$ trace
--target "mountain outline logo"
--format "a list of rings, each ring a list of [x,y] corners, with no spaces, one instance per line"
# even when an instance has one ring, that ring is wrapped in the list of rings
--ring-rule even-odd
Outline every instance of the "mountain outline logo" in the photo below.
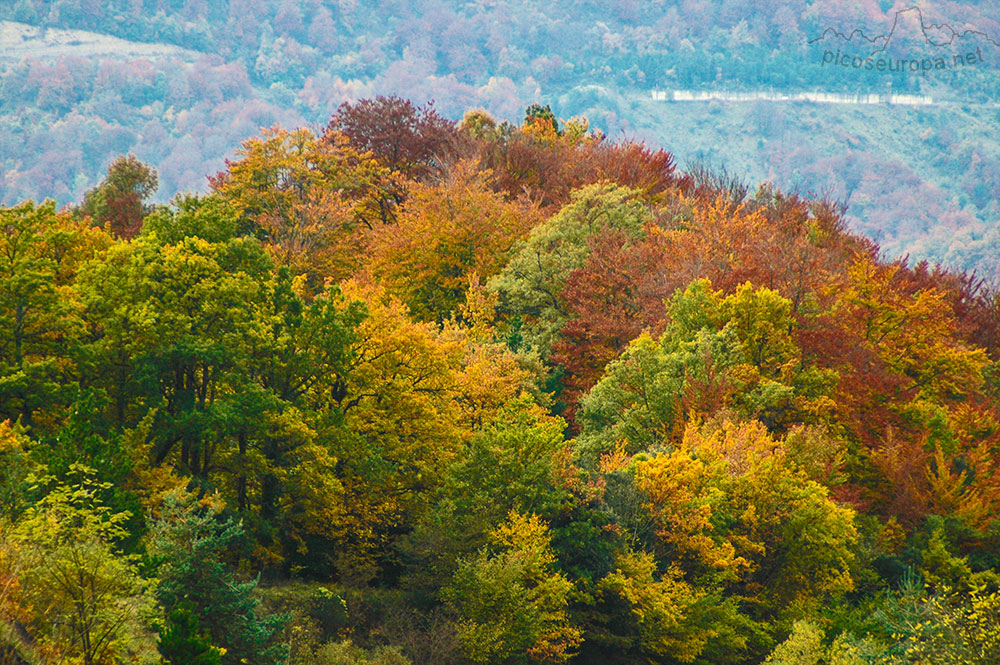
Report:
[[[956,41],[971,35],[984,40],[1000,48],[1000,44],[984,31],[969,29],[960,32],[947,23],[926,22],[922,11],[919,7],[913,6],[895,12],[892,26],[888,33],[869,37],[862,28],[855,28],[848,35],[832,27],[826,28],[821,35],[808,41],[810,45],[821,42],[829,37],[837,37],[846,42],[853,44],[856,37],[872,46],[880,45],[869,53],[866,57],[871,57],[879,53],[884,53],[896,32],[900,22],[901,15],[915,11],[918,18],[921,33],[927,45],[937,48],[941,48],[953,45]],[[948,36],[947,40],[938,41],[929,34],[927,30],[942,32]]]

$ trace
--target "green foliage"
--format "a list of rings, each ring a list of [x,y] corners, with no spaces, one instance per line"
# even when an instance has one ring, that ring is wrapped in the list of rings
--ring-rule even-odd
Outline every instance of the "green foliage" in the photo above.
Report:
[[[548,104],[543,106],[536,103],[526,107],[524,119],[524,124],[529,125],[535,123],[547,124],[558,134],[560,131],[557,119]]]
[[[665,337],[657,342],[646,334],[633,341],[619,359],[609,364],[605,376],[581,402],[579,419],[581,423],[580,452],[588,463],[595,465],[601,454],[610,453],[618,442],[624,442],[626,452],[634,453],[665,445],[676,438],[691,409],[700,408],[704,403],[685,400],[686,394],[696,379],[706,382],[710,390],[722,392],[729,386],[715,382],[718,375],[725,382],[725,372],[738,364],[741,358],[739,344],[733,331],[713,332],[701,330],[689,341],[673,343]]]
[[[405,657],[397,647],[378,647],[369,651],[355,645],[349,640],[341,642],[331,642],[319,648],[314,655],[312,662],[316,665],[410,665],[410,660]]]
[[[551,550],[548,528],[534,515],[526,516],[513,512],[493,533],[494,548],[484,550],[476,557],[461,562],[451,583],[444,591],[445,600],[459,617],[459,638],[470,661],[480,663],[566,662],[572,655],[572,650],[580,643],[580,631],[570,623],[566,610],[573,584],[553,568],[555,558]]]
[[[710,415],[725,407],[734,407],[745,417],[756,418],[776,427],[788,421],[811,422],[820,418],[830,404],[826,394],[832,387],[833,371],[795,367],[799,353],[791,334],[795,324],[790,313],[790,301],[771,290],[744,283],[729,297],[713,290],[708,280],[697,280],[674,294],[667,307],[668,327],[657,340],[646,333],[633,340],[619,358],[608,365],[604,376],[580,402],[579,421],[583,427],[579,445],[584,460],[592,464],[621,442],[629,454],[677,442],[688,418]]]
[[[503,272],[489,283],[489,288],[500,294],[503,307],[509,312],[524,318],[526,325],[521,332],[525,343],[547,356],[558,332],[568,317],[560,294],[571,271],[584,267],[590,251],[588,240],[608,229],[622,230],[632,239],[641,237],[644,225],[652,220],[649,209],[642,201],[638,191],[610,184],[596,184],[582,188],[574,193],[571,201],[556,214],[532,230],[528,238],[518,246]]]
[[[925,663],[932,665],[951,663],[974,665],[985,665],[996,662],[1000,655],[1000,592],[976,588],[966,592],[946,592],[929,601],[931,615],[927,622],[910,625],[908,633],[894,635],[895,639],[900,640],[899,648],[905,661]]]
[[[233,208],[216,195],[201,197],[180,194],[174,201],[174,207],[160,207],[144,219],[141,232],[142,236],[153,235],[162,243],[176,245],[188,237],[200,238],[213,243],[225,242],[237,236],[240,222]]]
[[[250,662],[264,665],[283,663],[287,655],[287,645],[280,642],[280,632],[289,618],[283,615],[260,616],[258,610],[260,602],[255,596],[256,581],[239,582],[224,562],[225,553],[243,533],[242,526],[229,519],[223,519],[211,505],[203,506],[189,496],[175,494],[167,496],[161,513],[151,526],[149,540],[149,551],[158,565],[157,572],[159,582],[157,593],[160,601],[169,613],[179,608],[190,613],[211,644],[224,650],[219,661],[224,665]],[[191,628],[179,626],[191,636]]]
[[[792,631],[787,640],[778,645],[765,661],[765,665],[819,665],[824,658],[825,652],[822,643],[824,636],[823,631],[815,624],[806,620],[800,620],[793,623]]]
[[[24,428],[16,424],[12,425],[9,421],[2,421],[0,425],[0,516],[9,517],[18,517],[30,504],[30,484],[29,479],[37,470],[37,463],[30,455],[32,442],[26,435]]]
[[[882,261],[875,247],[850,234],[832,206],[764,189],[749,201],[728,177],[674,175],[672,156],[637,144],[605,142],[582,118],[558,126],[550,107],[533,107],[520,128],[472,113],[460,127],[395,97],[342,106],[326,132],[267,130],[211,181],[214,193],[150,211],[142,201],[153,186],[145,166],[125,159],[84,202],[114,235],[51,203],[0,208],[0,659],[95,664],[156,661],[210,665],[342,663],[637,663],[866,665],[911,662],[988,662],[996,656],[1000,476],[995,468],[1000,426],[993,362],[999,351],[997,295],[973,280],[938,269]],[[257,74],[278,66],[292,33],[328,32],[323,53],[336,50],[332,11],[311,20],[291,1],[282,13],[288,35],[267,37]],[[111,220],[117,195],[140,203],[125,223]],[[47,86],[54,109],[69,87]]]
[[[439,503],[418,525],[403,547],[404,553],[413,560],[410,582],[435,588],[451,576],[459,558],[472,554],[484,545],[490,531],[512,511],[549,517],[558,515],[572,498],[564,475],[570,471],[568,445],[563,437],[564,421],[546,415],[525,394],[504,405],[494,418],[473,435],[463,456],[450,470],[440,493]]]
[[[200,628],[197,616],[190,604],[179,603],[168,615],[166,625],[159,629],[160,636],[157,647],[165,663],[171,665],[219,665],[222,652],[218,647],[214,647]]]
[[[154,601],[150,582],[142,577],[135,557],[122,554],[116,545],[128,535],[123,525],[129,517],[127,513],[114,513],[99,502],[99,493],[109,485],[94,482],[91,470],[76,464],[69,470],[72,484],[56,484],[53,478],[39,479],[48,486],[45,496],[27,511],[17,526],[14,537],[20,545],[18,556],[23,557],[22,603],[31,609],[29,623],[46,648],[57,654],[90,665],[119,662],[153,662],[151,633],[148,624]]]
[[[49,419],[44,416],[66,400],[67,376],[73,369],[71,349],[82,332],[79,304],[73,290],[66,282],[66,274],[71,266],[73,244],[86,244],[78,229],[62,215],[56,214],[54,201],[37,206],[30,201],[11,208],[0,208],[0,358],[0,418],[21,419],[26,426],[34,423],[37,411],[42,411],[43,422]]]

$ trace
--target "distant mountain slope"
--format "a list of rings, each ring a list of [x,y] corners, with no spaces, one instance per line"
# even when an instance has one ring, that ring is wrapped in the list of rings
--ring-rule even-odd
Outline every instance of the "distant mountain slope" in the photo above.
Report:
[[[59,29],[89,30],[65,38],[39,35],[15,44],[10,35],[28,35],[25,27],[5,28],[6,57],[0,58],[0,201],[8,204],[27,197],[75,201],[98,180],[115,155],[130,151],[156,166],[161,176],[161,201],[180,191],[205,188],[205,174],[219,170],[241,140],[272,124],[323,126],[340,101],[378,94],[399,94],[421,102],[432,99],[443,114],[455,118],[470,106],[482,106],[499,117],[516,121],[530,102],[549,102],[561,118],[581,114],[607,133],[648,137],[686,161],[704,154],[754,179],[771,178],[779,187],[825,192],[846,202],[854,227],[881,239],[888,250],[994,273],[999,263],[988,239],[996,224],[1000,185],[1000,150],[995,139],[996,113],[976,107],[951,111],[876,109],[850,111],[756,103],[741,111],[721,105],[674,107],[649,101],[651,89],[799,90],[924,94],[961,103],[1000,102],[1000,50],[979,35],[1000,35],[1000,8],[993,2],[939,2],[922,6],[921,17],[944,40],[946,23],[965,45],[980,47],[982,61],[937,72],[882,72],[826,63],[853,50],[832,45],[856,30],[883,36],[901,21],[885,56],[918,60],[924,56],[909,4],[745,0],[589,1],[566,8],[534,0],[508,2],[305,0],[130,0],[20,0],[0,7],[0,19]]]
[[[107,35],[87,31],[46,28],[8,21],[0,21],[0,62],[15,64],[26,58],[39,59],[64,57],[99,58],[176,58],[194,60],[202,54],[169,44],[135,42]]]

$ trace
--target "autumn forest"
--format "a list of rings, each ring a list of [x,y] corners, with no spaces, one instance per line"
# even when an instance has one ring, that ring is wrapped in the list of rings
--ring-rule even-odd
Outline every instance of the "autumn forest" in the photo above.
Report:
[[[514,124],[471,109],[458,122],[396,96],[342,103],[322,130],[270,128],[246,140],[203,195],[179,195],[168,205],[153,205],[157,171],[130,154],[113,161],[102,181],[73,205],[26,201],[0,211],[0,663],[228,665],[616,664],[777,665],[996,664],[1000,656],[1000,294],[971,274],[885,257],[874,241],[850,232],[837,202],[757,187],[709,167],[681,168],[665,150],[592,130],[585,117],[562,119],[536,103]]]

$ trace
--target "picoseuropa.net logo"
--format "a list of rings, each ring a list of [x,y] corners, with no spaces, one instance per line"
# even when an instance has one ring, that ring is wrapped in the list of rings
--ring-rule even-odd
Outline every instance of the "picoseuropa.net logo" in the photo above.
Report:
[[[878,58],[854,56],[838,51],[824,51],[821,62],[822,66],[830,65],[871,71],[904,72],[908,71],[916,73],[948,69],[981,63],[983,59],[981,48],[977,48],[974,52],[952,55],[950,61],[944,57],[912,59],[890,58]]]
[[[1000,46],[987,32],[975,29],[958,30],[948,23],[939,23],[927,20],[919,7],[911,7],[894,13],[892,25],[883,33],[869,33],[859,27],[846,32],[833,27],[826,28],[821,35],[810,40],[808,44],[824,47],[819,61],[821,66],[880,72],[893,72],[926,73],[941,70],[950,70],[985,63],[984,49]]]

